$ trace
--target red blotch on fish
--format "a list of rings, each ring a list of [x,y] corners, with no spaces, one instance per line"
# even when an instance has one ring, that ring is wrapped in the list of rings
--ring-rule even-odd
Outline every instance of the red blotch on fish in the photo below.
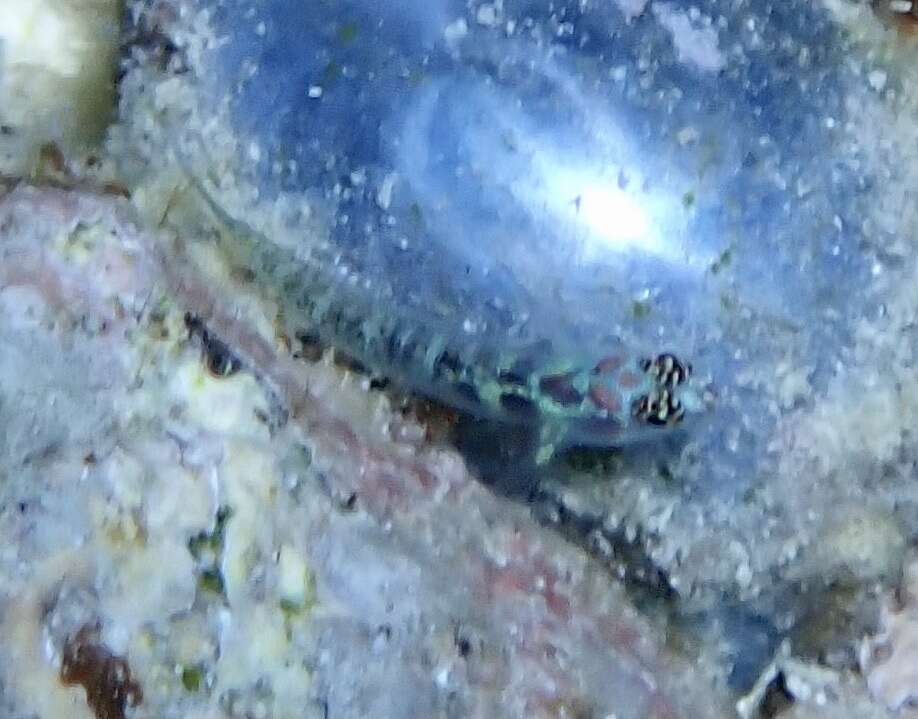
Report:
[[[589,393],[589,397],[596,406],[602,409],[606,409],[609,413],[618,414],[622,409],[620,395],[616,392],[601,384],[595,383],[590,385]]]
[[[539,382],[539,390],[556,402],[563,405],[577,405],[582,401],[583,395],[574,387],[573,382],[576,376],[574,372],[559,374],[543,376]]]
[[[601,359],[594,368],[594,372],[598,374],[602,374],[616,371],[624,365],[624,358],[618,355],[610,355]]]

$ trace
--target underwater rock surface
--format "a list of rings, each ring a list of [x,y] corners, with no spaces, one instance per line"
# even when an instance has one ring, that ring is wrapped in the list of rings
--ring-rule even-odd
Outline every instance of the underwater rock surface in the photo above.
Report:
[[[6,353],[2,389],[4,427],[26,422],[29,431],[6,439],[0,512],[0,628],[0,699],[4,717],[243,716],[301,717],[520,716],[717,717],[725,711],[724,699],[637,611],[602,566],[475,482],[456,452],[426,445],[423,429],[329,363],[294,360],[272,334],[273,304],[237,283],[215,253],[139,229],[127,202],[92,192],[22,187],[0,199],[0,338],[28,354]],[[227,291],[235,297],[235,311],[225,311]],[[231,362],[213,355],[232,352]]]
[[[99,156],[81,164],[58,151],[35,172],[43,189],[1,177],[0,266],[0,498],[3,648],[0,714],[196,716],[729,716],[840,716],[873,717],[907,709],[914,695],[911,590],[897,586],[918,528],[915,349],[918,266],[915,260],[915,43],[893,3],[617,0],[613,2],[337,2],[162,0],[127,4],[118,117]],[[532,440],[404,395],[424,388],[424,376],[390,377],[315,340],[290,299],[306,266],[342,291],[321,296],[411,327],[432,327],[462,363],[505,354],[558,366],[554,380],[579,363],[673,352],[717,392],[715,407],[633,447],[559,453],[537,468],[527,449]],[[585,389],[571,380],[547,384],[544,393],[569,403]],[[251,248],[288,258],[264,274]]]

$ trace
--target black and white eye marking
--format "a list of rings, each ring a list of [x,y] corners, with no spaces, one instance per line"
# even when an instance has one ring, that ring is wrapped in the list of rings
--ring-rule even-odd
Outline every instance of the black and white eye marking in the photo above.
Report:
[[[640,369],[651,376],[661,387],[672,389],[683,383],[691,376],[692,370],[691,364],[682,361],[672,353],[662,353],[652,359],[648,358],[641,359]]]
[[[632,405],[632,414],[635,419],[656,426],[669,426],[677,424],[684,418],[684,408],[680,401],[676,398],[666,389],[643,395],[637,398]]]

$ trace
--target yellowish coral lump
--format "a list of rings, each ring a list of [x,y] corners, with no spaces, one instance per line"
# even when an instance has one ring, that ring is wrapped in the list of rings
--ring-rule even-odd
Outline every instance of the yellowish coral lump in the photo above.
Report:
[[[122,7],[121,0],[4,0],[0,5],[0,124],[4,128],[0,140],[0,171],[16,174],[26,171],[43,143],[55,143],[68,155],[88,150],[100,140],[112,116],[115,99],[115,81],[118,53],[118,38]]]

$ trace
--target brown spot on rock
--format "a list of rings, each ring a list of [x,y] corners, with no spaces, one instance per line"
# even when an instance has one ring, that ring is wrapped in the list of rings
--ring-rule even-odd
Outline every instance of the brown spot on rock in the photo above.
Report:
[[[63,651],[60,678],[65,685],[81,685],[85,690],[87,703],[98,719],[124,719],[126,706],[134,707],[142,703],[142,691],[140,685],[133,679],[126,660],[112,653],[99,639],[97,628],[86,626],[67,640]]]
[[[912,7],[900,10],[895,0],[872,0],[872,6],[877,16],[884,22],[906,37],[913,38],[918,34],[918,7],[913,2]]]

